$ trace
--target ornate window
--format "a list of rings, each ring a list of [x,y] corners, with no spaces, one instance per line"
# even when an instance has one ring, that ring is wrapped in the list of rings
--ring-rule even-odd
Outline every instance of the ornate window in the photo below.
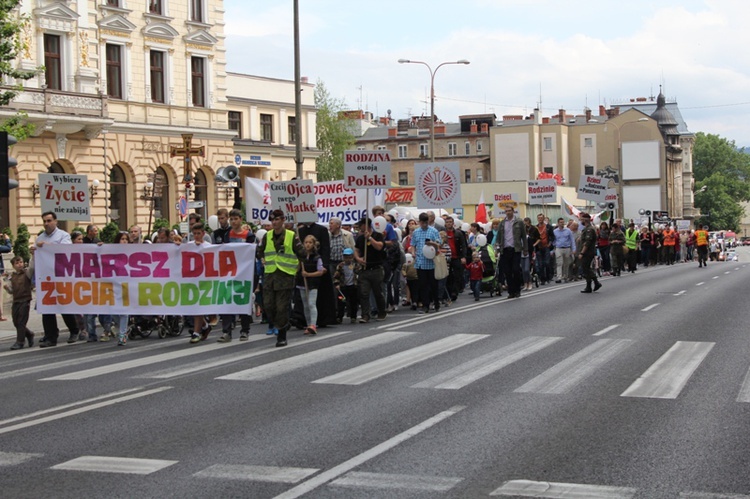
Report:
[[[171,189],[169,185],[169,177],[166,172],[162,167],[157,167],[155,172],[156,176],[161,176],[163,180],[161,194],[160,196],[154,198],[154,217],[166,219],[171,222],[171,217],[170,219],[171,212],[169,208],[172,204],[170,198],[170,193]]]
[[[206,99],[206,91],[205,58],[193,56],[191,60],[192,104],[197,107],[205,107]]]
[[[107,83],[107,95],[112,98],[123,99],[123,75],[122,46],[114,44],[106,44],[106,61]]]
[[[165,103],[165,52],[154,50],[149,51],[150,61],[150,71],[151,101],[157,103]]]
[[[121,166],[115,164],[112,168],[110,174],[109,191],[110,209],[110,217],[118,226],[120,230],[127,230],[129,225],[128,222],[127,212],[128,208],[127,203],[127,181],[125,173]]]
[[[62,64],[61,37],[58,35],[44,34],[44,58],[46,85],[48,89],[58,90],[62,90]]]

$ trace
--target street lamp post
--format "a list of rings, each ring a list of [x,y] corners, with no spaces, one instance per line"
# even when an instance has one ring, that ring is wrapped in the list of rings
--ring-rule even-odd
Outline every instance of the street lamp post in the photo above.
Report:
[[[397,61],[401,64],[420,64],[427,67],[430,73],[430,114],[431,112],[430,121],[430,158],[434,163],[435,157],[434,141],[435,135],[434,128],[435,122],[434,99],[434,83],[435,75],[439,68],[445,65],[454,64],[461,64],[466,65],[470,64],[470,61],[463,59],[456,61],[448,61],[440,63],[433,71],[430,65],[425,62],[406,59],[400,59]]]
[[[617,205],[619,218],[624,218],[624,210],[623,187],[624,179],[622,169],[622,150],[621,129],[630,124],[636,124],[649,121],[648,117],[642,117],[637,120],[625,122],[621,125],[617,125],[616,123],[607,121],[604,124],[604,130],[606,133],[606,127],[611,124],[617,130],[617,155],[618,167],[619,181],[617,184],[618,203]],[[594,119],[589,122],[598,123],[598,121]]]

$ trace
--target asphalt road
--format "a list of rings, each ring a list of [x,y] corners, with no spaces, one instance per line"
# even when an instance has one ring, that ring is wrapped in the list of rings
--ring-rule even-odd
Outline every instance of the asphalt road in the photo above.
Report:
[[[120,349],[112,342],[6,351],[12,340],[0,340],[0,494],[4,497],[151,497],[479,498],[483,497],[648,498],[735,498],[750,495],[750,362],[749,251],[742,249],[740,262],[662,266],[603,280],[603,290],[583,296],[581,283],[542,286],[519,299],[485,298],[476,303],[464,294],[452,307],[424,316],[400,309],[385,322],[323,329],[314,339],[293,331],[288,348],[275,349],[263,326],[253,325],[250,341],[218,344],[214,333],[208,342],[189,346],[186,337],[132,341]]]

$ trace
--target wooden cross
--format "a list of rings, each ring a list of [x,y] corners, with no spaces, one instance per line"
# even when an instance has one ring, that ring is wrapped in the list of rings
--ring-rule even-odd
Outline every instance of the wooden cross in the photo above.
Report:
[[[170,157],[180,157],[184,158],[185,168],[184,182],[191,182],[193,178],[191,166],[191,157],[205,157],[205,146],[195,147],[192,146],[192,140],[193,134],[182,134],[183,142],[183,147],[171,146],[170,149]]]

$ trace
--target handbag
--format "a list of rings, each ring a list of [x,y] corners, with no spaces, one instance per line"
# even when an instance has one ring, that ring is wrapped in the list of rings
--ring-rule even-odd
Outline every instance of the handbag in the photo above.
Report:
[[[434,275],[436,280],[440,280],[444,279],[448,277],[448,266],[446,258],[442,255],[438,255],[434,260],[434,264],[435,268]]]

